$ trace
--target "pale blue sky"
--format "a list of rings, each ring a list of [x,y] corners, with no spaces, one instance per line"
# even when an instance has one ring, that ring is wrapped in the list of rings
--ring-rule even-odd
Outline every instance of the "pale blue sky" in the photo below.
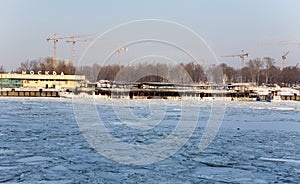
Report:
[[[112,27],[122,23],[134,20],[147,19],[163,19],[173,21],[186,26],[193,30],[207,41],[217,56],[234,54],[238,54],[243,49],[250,54],[250,59],[260,57],[269,56],[275,58],[279,67],[282,52],[289,50],[290,52],[287,58],[287,65],[294,65],[300,61],[300,45],[269,45],[261,44],[261,42],[274,41],[300,41],[300,25],[299,21],[300,15],[300,1],[294,0],[198,0],[191,1],[163,0],[140,1],[136,0],[119,1],[73,0],[46,0],[42,1],[36,0],[2,0],[0,3],[1,30],[0,28],[0,56],[1,60],[0,65],[2,65],[8,70],[15,68],[23,61],[30,59],[35,59],[53,55],[53,43],[46,43],[46,38],[51,36],[56,33],[62,36],[84,34],[91,33],[96,34],[100,34]],[[57,54],[58,58],[71,60],[71,45],[59,42]],[[236,67],[240,67],[240,58],[219,58],[220,61]],[[84,49],[77,47],[77,52],[76,57],[78,58]]]

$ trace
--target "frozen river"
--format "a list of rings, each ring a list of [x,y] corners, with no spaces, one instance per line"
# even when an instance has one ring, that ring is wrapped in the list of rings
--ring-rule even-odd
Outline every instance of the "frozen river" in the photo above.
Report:
[[[300,107],[299,102],[226,102],[224,106],[225,114],[220,109],[213,111],[215,105],[210,102],[189,101],[137,100],[97,100],[94,105],[95,109],[103,123],[112,136],[129,145],[149,145],[165,138],[173,132],[182,116],[188,117],[181,122],[192,126],[196,117],[196,124],[187,141],[173,154],[156,162],[132,164],[125,159],[130,156],[125,154],[121,158],[113,159],[117,157],[108,158],[106,154],[113,154],[107,145],[105,154],[90,145],[86,138],[81,131],[87,131],[76,120],[82,112],[89,117],[85,103],[65,99],[17,98],[0,98],[0,182],[17,183],[219,183],[298,183],[300,179]],[[206,129],[209,118],[217,115],[223,117],[221,127],[215,132],[216,136],[204,150],[199,151],[199,144]],[[165,154],[162,147],[157,147],[152,153],[144,154],[145,158],[158,154]],[[174,136],[171,146],[178,147],[181,138]],[[139,155],[137,150],[128,150],[128,153]],[[118,159],[124,161],[119,163]]]

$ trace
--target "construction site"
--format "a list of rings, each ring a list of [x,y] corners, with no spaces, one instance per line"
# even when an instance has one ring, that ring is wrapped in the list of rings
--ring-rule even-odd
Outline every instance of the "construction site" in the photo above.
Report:
[[[285,66],[289,51],[284,51],[281,56],[281,66],[276,68],[274,59],[269,57],[251,59],[247,62],[244,60],[249,57],[249,53],[242,50],[239,54],[225,55],[220,56],[220,58],[241,58],[241,65],[240,69],[234,68],[222,63],[220,65],[208,68],[218,74],[222,73],[217,81],[209,81],[207,75],[207,70],[201,65],[196,62],[192,62],[185,64],[180,64],[180,66],[185,73],[190,76],[191,80],[187,82],[182,80],[173,80],[179,72],[162,63],[150,64],[145,64],[143,72],[140,66],[133,66],[121,65],[120,58],[121,52],[128,51],[128,47],[118,47],[114,48],[117,55],[117,60],[116,64],[107,66],[93,65],[95,66],[84,66],[86,70],[82,70],[83,66],[78,67],[76,65],[76,44],[82,42],[90,42],[97,39],[91,34],[87,34],[58,37],[55,33],[53,36],[46,39],[47,42],[53,42],[53,56],[40,61],[32,61],[28,63],[22,63],[15,73],[4,73],[0,74],[0,96],[51,97],[70,97],[73,95],[87,94],[102,98],[154,99],[180,99],[193,98],[201,100],[207,99],[212,100],[219,97],[222,97],[227,100],[293,100],[300,101],[300,70],[298,66]],[[71,62],[58,61],[57,56],[57,45],[59,40],[72,44],[72,57]],[[150,75],[139,78],[136,73],[147,73],[148,68],[156,68],[156,75]],[[115,80],[116,75],[121,72],[126,74],[123,81]],[[272,42],[266,44],[300,44],[300,42]],[[29,69],[23,66],[27,65],[36,66]],[[89,76],[92,70],[97,72],[93,76]],[[126,78],[134,78],[138,80],[126,80]],[[168,76],[167,79],[160,76]]]

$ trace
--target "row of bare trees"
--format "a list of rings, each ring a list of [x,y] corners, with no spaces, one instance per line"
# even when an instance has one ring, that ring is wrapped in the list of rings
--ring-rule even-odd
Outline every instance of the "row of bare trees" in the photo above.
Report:
[[[152,64],[142,64],[125,66],[111,65],[106,66],[102,66],[95,64],[91,67],[88,66],[78,67],[76,73],[78,74],[85,75],[89,80],[94,81],[105,80],[123,82],[133,82],[137,81],[144,82],[164,82],[187,83],[199,83],[207,80],[202,66],[194,63],[183,64],[177,65],[171,65],[159,63]]]
[[[223,63],[216,66],[215,65],[205,69],[200,64],[192,62],[183,64],[174,65],[158,63],[147,63],[135,65],[122,66],[114,65],[102,66],[95,64],[92,66],[87,66],[73,67],[68,61],[59,61],[55,70],[57,73],[72,74],[78,74],[85,75],[87,79],[91,81],[106,80],[114,81],[115,80],[124,82],[145,81],[188,83],[192,82],[197,83],[204,83],[208,81],[213,81],[226,83],[245,82],[252,82],[258,85],[267,84],[291,85],[300,84],[300,69],[298,65],[294,66],[289,66],[281,70],[275,66],[275,62],[273,58],[265,57],[264,58],[250,59],[245,67],[241,69],[236,69]],[[51,72],[54,71],[52,58],[40,58],[40,59],[22,62],[18,68],[13,72],[18,73],[34,71],[36,73],[39,71],[47,71]],[[4,73],[5,69],[0,65],[0,73]]]
[[[36,73],[40,70],[43,74],[45,71],[49,71],[49,73],[52,73],[54,71],[56,71],[58,73],[62,73],[62,72],[67,75],[70,74],[68,75],[74,74],[76,69],[71,64],[69,61],[61,60],[58,61],[57,64],[56,68],[54,70],[53,63],[53,59],[49,57],[45,58],[40,58],[36,60],[30,60],[32,61],[27,60],[27,61],[21,63],[19,67],[14,71],[12,72],[18,73],[22,73],[24,70],[27,74],[28,73],[32,70],[35,74]]]
[[[241,70],[241,74],[243,77],[243,81],[246,82],[253,82],[257,84],[272,84],[276,83],[280,85],[288,85],[286,86],[300,84],[300,69],[297,64],[296,66],[290,66],[286,67],[282,70],[275,66],[275,62],[273,58],[267,57],[265,57],[261,59],[259,58],[251,60],[247,63],[247,67],[246,67]]]
[[[171,82],[172,80],[178,82],[187,82],[191,81],[195,83],[203,83],[211,81],[227,83],[246,82],[251,82],[258,85],[265,84],[277,84],[281,86],[287,86],[300,84],[300,69],[298,65],[294,66],[289,66],[281,70],[277,67],[275,65],[274,59],[267,57],[261,59],[259,58],[251,60],[247,64],[247,66],[242,69],[236,69],[223,63],[216,66],[212,66],[207,69],[200,65],[192,62],[190,63],[170,66],[166,64],[142,64],[135,66],[121,66],[115,65],[103,66],[95,65],[91,67],[86,66],[81,68],[80,74],[84,74],[88,79],[92,79],[93,82],[101,79],[110,80],[121,80],[129,82],[134,81],[144,81]]]

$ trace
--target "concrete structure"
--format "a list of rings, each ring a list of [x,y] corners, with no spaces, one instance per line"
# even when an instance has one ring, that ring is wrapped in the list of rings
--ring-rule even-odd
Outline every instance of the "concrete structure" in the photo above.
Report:
[[[190,84],[178,84],[155,82],[135,82],[137,83],[125,84],[117,84],[115,83],[103,85],[99,85],[94,88],[84,88],[82,89],[78,88],[78,93],[95,94],[95,97],[108,98],[117,98],[140,99],[188,99],[211,100],[217,99],[230,100],[253,101],[268,101],[293,100],[300,101],[300,91],[295,89],[287,88],[281,88],[278,86],[277,88],[267,87],[257,87],[247,83],[238,83],[227,85],[219,85],[213,84],[209,85],[203,84],[204,85]]]
[[[59,97],[59,90],[54,89],[50,89],[26,88],[1,88],[0,91],[0,97],[37,97]]]
[[[186,99],[190,98],[202,100],[203,99],[213,99],[217,97],[221,97],[227,100],[234,100],[235,98],[239,98],[249,99],[249,92],[245,89],[249,86],[244,84],[230,85],[209,85],[205,84],[201,85],[191,84],[178,84],[155,82],[137,82],[132,84],[113,84],[109,85],[110,87],[101,86],[95,88],[95,95],[110,98],[119,98],[142,99]],[[238,90],[234,89],[238,87]]]
[[[79,75],[60,75],[40,74],[42,73],[34,74],[33,72],[30,74],[0,74],[0,88],[43,88],[45,89],[52,88],[73,89],[80,86],[81,83],[85,81],[85,76]]]

